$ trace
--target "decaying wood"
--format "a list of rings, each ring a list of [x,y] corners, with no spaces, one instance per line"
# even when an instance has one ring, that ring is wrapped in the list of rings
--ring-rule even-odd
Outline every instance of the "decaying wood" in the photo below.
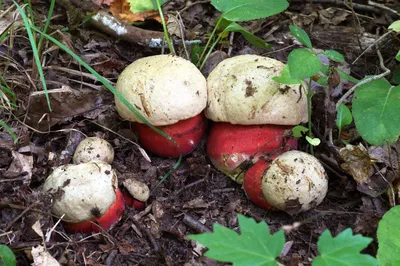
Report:
[[[74,22],[81,22],[89,14],[94,14],[88,22],[92,26],[101,31],[118,39],[138,44],[143,46],[156,47],[157,45],[163,37],[163,33],[161,32],[142,29],[128,24],[116,18],[95,4],[91,1],[61,0],[57,0],[57,4],[63,7],[67,12],[70,24],[74,24]]]

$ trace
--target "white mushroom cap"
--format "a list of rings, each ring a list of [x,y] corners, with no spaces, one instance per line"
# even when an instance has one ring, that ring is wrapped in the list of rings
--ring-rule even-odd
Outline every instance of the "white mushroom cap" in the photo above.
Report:
[[[116,84],[116,89],[153,125],[158,126],[175,124],[176,122],[193,117],[202,112],[206,105],[207,99],[207,87],[205,78],[197,68],[190,62],[180,57],[169,55],[157,55],[136,60],[121,73]],[[115,96],[116,107],[118,112],[122,118],[134,122],[142,122],[116,97]]]
[[[88,137],[81,141],[77,147],[74,153],[73,158],[73,164],[77,164],[100,160],[110,164],[113,162],[114,156],[114,152],[113,148],[110,143],[105,140],[101,138],[95,137]]]
[[[307,122],[307,104],[306,95],[303,89],[298,85],[286,85],[275,82],[272,77],[280,75],[285,65],[281,62],[271,58],[254,55],[240,55],[223,61],[211,72],[207,79],[208,93],[208,103],[205,113],[208,118],[217,122],[229,122],[233,124],[253,125],[258,124],[296,125],[302,122]]]
[[[293,214],[309,210],[321,203],[326,195],[328,187],[328,178],[322,165],[315,157],[307,153],[293,150],[284,153],[278,157],[271,163],[270,167],[264,175],[262,183],[262,190],[263,194],[270,205],[276,208],[287,212]]]
[[[134,178],[130,178],[125,180],[124,180],[123,184],[126,189],[128,190],[132,197],[142,202],[146,202],[150,196],[150,190],[148,186],[144,183]]]
[[[42,191],[46,192],[55,193],[52,209],[53,214],[60,217],[65,214],[63,220],[67,222],[77,223],[89,220],[96,217],[92,214],[91,209],[98,207],[102,216],[116,200],[115,190],[117,189],[118,182],[116,174],[110,165],[101,161],[94,161],[92,162],[84,163],[77,165],[68,165],[55,168],[52,174],[46,180]]]

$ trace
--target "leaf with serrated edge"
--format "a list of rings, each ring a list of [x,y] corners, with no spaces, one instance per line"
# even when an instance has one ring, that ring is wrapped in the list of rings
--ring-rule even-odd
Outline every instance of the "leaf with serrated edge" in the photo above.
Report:
[[[397,140],[400,134],[400,86],[394,87],[385,79],[379,79],[363,85],[355,91],[355,95],[352,101],[352,111],[355,124],[360,136],[369,143],[375,145],[384,145],[387,143],[392,143]]]
[[[231,262],[235,266],[259,265],[260,266],[277,266],[276,258],[280,255],[285,241],[284,232],[281,230],[271,236],[268,226],[264,221],[258,223],[251,218],[238,214],[238,217],[241,234],[239,234],[232,230],[218,224],[214,224],[214,232],[195,235],[189,235],[188,238],[195,240],[206,246],[209,250],[204,255],[210,258],[223,262]]]
[[[290,53],[288,57],[288,61],[287,65],[288,65],[291,78],[300,79],[309,78],[318,73],[321,69],[321,65],[320,61],[316,55],[311,52],[307,49],[300,48],[294,50]]]
[[[371,238],[364,237],[361,235],[353,235],[352,230],[348,228],[335,237],[332,236],[329,230],[324,231],[317,242],[318,250],[320,255],[315,258],[312,264],[314,266],[351,266],[355,265],[364,266],[377,266],[378,264],[377,260],[369,255],[359,253],[367,247],[372,240]]]
[[[247,1],[239,0],[212,0],[211,3],[217,10],[221,12],[223,17],[229,20],[238,22],[239,21],[247,21],[256,19],[265,18],[279,13],[287,9],[289,5],[286,0],[245,0]]]
[[[294,25],[290,25],[289,28],[292,35],[300,42],[307,47],[311,49],[312,49],[312,44],[310,39],[308,35],[303,29],[299,27]]]
[[[400,216],[400,206],[395,206],[385,213],[383,217],[380,221],[378,226],[377,235],[379,246],[377,256],[377,258],[382,266],[391,266],[400,265],[397,263],[396,265],[394,260],[396,259],[392,254],[400,254],[400,229],[398,223]]]

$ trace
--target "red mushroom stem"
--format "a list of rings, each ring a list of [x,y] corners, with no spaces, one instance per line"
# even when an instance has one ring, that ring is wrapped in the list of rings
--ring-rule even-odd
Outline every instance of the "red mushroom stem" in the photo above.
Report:
[[[203,113],[201,113],[189,119],[179,121],[175,124],[164,126],[158,126],[157,128],[164,132],[173,138],[179,145],[183,155],[187,155],[195,149],[205,132],[207,124],[207,121]],[[132,123],[134,130],[138,133],[141,146],[148,151],[153,153],[158,156],[176,158],[180,156],[180,151],[176,144],[157,133],[145,124],[137,123]]]
[[[63,222],[66,231],[72,233],[85,233],[100,232],[100,227],[104,229],[104,230],[108,230],[119,221],[125,209],[125,204],[123,196],[120,190],[116,189],[115,191],[116,195],[116,200],[102,216],[93,219],[89,221],[79,222],[81,223],[75,223]],[[95,206],[92,210],[92,212],[95,216],[97,211],[99,211]]]

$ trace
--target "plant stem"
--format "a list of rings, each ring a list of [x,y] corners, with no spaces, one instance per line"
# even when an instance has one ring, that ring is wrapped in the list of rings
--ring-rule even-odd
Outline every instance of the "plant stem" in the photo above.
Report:
[[[206,51],[212,40],[219,25],[222,20],[222,18],[219,18],[206,44],[198,60],[197,67],[199,67],[200,63],[203,65],[204,65],[204,62],[203,62],[201,63],[201,61],[203,58]],[[209,49],[212,51],[212,49],[215,45],[214,44],[212,48]],[[207,54],[208,56],[211,52],[208,52]],[[203,60],[206,61],[206,60],[207,59]]]
[[[169,37],[169,36],[166,25],[162,11],[159,1],[160,0],[156,0],[157,5],[157,9],[158,9],[161,20],[162,23],[165,40],[166,41],[171,54],[175,55],[175,51],[171,41]]]
[[[311,100],[312,96],[311,85],[311,78],[309,78],[308,83],[303,81],[301,83],[304,88],[307,92],[306,94],[307,100],[307,106],[308,124],[308,136],[311,138],[313,138],[312,129],[312,123],[311,119],[312,109],[312,104]],[[310,152],[313,156],[314,154],[313,145],[310,143]]]
[[[216,45],[220,41],[221,37],[219,35],[216,40],[210,48],[205,57],[205,58],[201,64],[199,68],[200,71],[204,66],[207,60],[207,59],[213,50]]]

